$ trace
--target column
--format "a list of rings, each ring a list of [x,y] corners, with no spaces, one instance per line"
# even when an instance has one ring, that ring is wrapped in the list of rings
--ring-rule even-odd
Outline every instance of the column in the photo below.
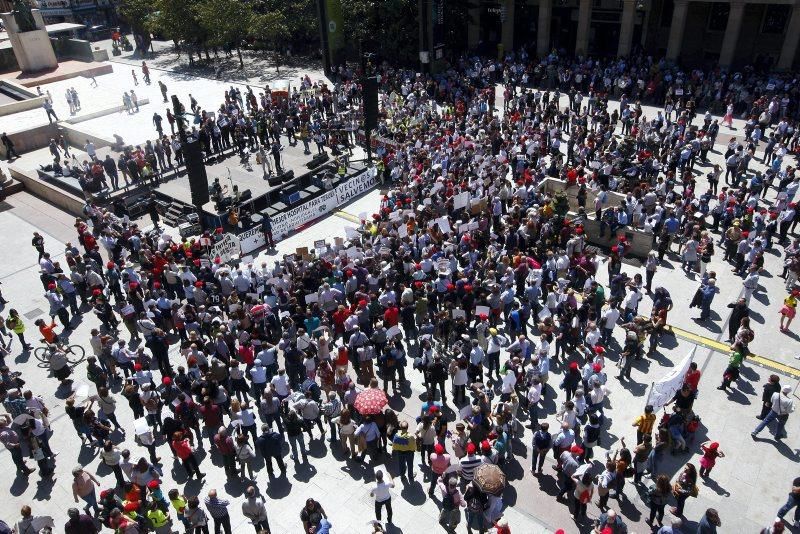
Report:
[[[673,13],[666,56],[666,60],[674,61],[678,59],[680,55],[686,19],[688,11],[688,0],[675,0],[674,4]]]
[[[480,29],[481,9],[478,3],[476,1],[473,5],[477,6],[469,9],[470,23],[468,24],[467,33],[468,48],[473,49],[478,46],[480,39]]]
[[[776,65],[777,70],[787,70],[791,69],[793,63],[800,38],[800,5],[794,5],[792,8],[792,14],[786,29],[784,41],[779,58]]]
[[[632,40],[634,28],[635,15],[636,13],[635,0],[624,0],[621,22],[619,42],[617,55],[621,57],[625,57],[629,55],[631,51]]]
[[[552,0],[539,0],[539,7],[537,33],[537,56],[542,57],[546,55],[550,52],[550,35],[552,16]]]
[[[585,56],[588,50],[589,31],[591,14],[591,0],[580,0],[578,17],[578,21],[575,52],[576,56]]]
[[[504,0],[505,12],[505,17],[502,23],[502,42],[504,50],[504,54],[514,50],[514,37],[515,15],[515,0]]]
[[[734,2],[730,4],[730,9],[721,50],[719,62],[720,66],[728,67],[733,63],[739,36],[744,11],[746,3],[740,2]]]

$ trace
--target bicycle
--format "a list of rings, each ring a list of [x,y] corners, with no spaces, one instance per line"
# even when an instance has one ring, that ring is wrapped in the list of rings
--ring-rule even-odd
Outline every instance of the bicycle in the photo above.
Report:
[[[74,344],[70,345],[60,343],[56,346],[67,355],[68,364],[73,368],[85,360],[85,350],[82,346]],[[43,346],[37,347],[34,351],[34,357],[42,363],[49,364],[49,360],[47,356],[50,344],[44,344]]]

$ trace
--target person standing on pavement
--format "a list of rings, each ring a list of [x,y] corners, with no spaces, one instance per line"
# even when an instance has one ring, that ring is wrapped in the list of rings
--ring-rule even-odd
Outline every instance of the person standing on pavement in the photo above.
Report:
[[[220,530],[224,530],[225,534],[231,534],[231,525],[228,510],[230,503],[228,500],[218,498],[216,489],[211,489],[204,501],[207,511],[214,521],[214,526],[215,534],[219,534]]]
[[[6,327],[16,334],[21,343],[24,350],[29,351],[33,349],[33,346],[26,342],[24,335],[25,326],[16,309],[9,309],[9,315],[5,322]]]
[[[10,162],[13,159],[21,157],[15,150],[13,141],[9,138],[6,132],[3,132],[2,136],[0,136],[0,139],[5,147],[7,160]]]
[[[712,508],[708,508],[700,520],[698,524],[697,534],[717,534],[717,527],[721,526],[722,522],[716,509]]]
[[[90,473],[85,471],[82,467],[78,466],[72,469],[73,478],[72,489],[74,501],[79,503],[79,496],[86,504],[84,509],[88,515],[90,508],[94,509],[95,515],[100,514],[100,509],[97,503],[96,494],[94,486],[100,486],[99,481]]]
[[[781,390],[780,379],[778,375],[772,374],[763,386],[762,399],[762,404],[761,413],[755,417],[759,420],[763,420],[770,412],[772,405],[772,398],[773,394],[777,393]]]
[[[245,492],[246,499],[242,504],[242,512],[244,516],[250,520],[255,529],[257,534],[265,532],[270,532],[270,528],[264,498],[257,494],[255,486],[249,486]]]
[[[715,464],[717,458],[725,457],[725,455],[719,448],[719,443],[717,442],[705,441],[700,447],[703,454],[699,462],[701,466],[699,472],[700,476],[705,478],[708,477]]]
[[[6,448],[9,452],[16,467],[18,472],[21,472],[24,476],[28,476],[36,470],[27,466],[22,451],[18,432],[12,426],[12,420],[11,415],[7,414],[0,414],[0,441]]]
[[[745,351],[741,344],[737,342],[732,347],[728,365],[723,375],[723,380],[721,385],[716,388],[719,390],[727,390],[734,381],[738,380],[742,363],[745,356]]]
[[[64,527],[64,534],[93,534],[99,532],[92,517],[86,514],[81,514],[77,508],[70,508],[67,513],[69,518]],[[17,533],[21,534],[25,533]]]
[[[740,298],[734,303],[728,304],[727,307],[731,309],[731,314],[729,320],[728,328],[729,334],[727,342],[733,342],[736,333],[741,325],[741,320],[746,317],[749,317],[750,312],[748,304],[744,298]]]
[[[398,426],[398,430],[392,440],[392,452],[396,455],[398,463],[398,468],[401,480],[411,482],[414,478],[414,461],[416,449],[416,437],[408,432],[408,421],[401,421]]]
[[[195,474],[198,480],[202,480],[206,474],[200,471],[198,461],[189,439],[186,434],[192,432],[189,430],[175,432],[172,437],[172,448],[175,452],[176,456],[180,459],[186,472],[188,480]]]
[[[434,453],[430,456],[431,477],[428,495],[432,497],[438,480],[442,477],[450,466],[451,460],[450,455],[446,453],[444,445],[440,443],[436,443],[434,446]]]
[[[773,420],[777,420],[777,426],[775,432],[775,440],[781,440],[786,436],[785,429],[785,425],[790,413],[794,412],[794,402],[790,395],[792,390],[791,386],[787,385],[782,388],[780,392],[773,393],[771,400],[771,407],[770,411],[757,427],[751,433],[751,437],[755,440],[758,434]]]
[[[688,463],[681,472],[673,486],[672,493],[676,500],[676,506],[671,508],[670,511],[674,516],[682,517],[686,500],[691,496],[697,497],[698,489],[696,485],[697,481],[697,472],[694,464]]]
[[[442,495],[441,502],[441,508],[439,518],[439,524],[449,532],[454,533],[456,528],[460,522],[460,508],[465,507],[466,503],[461,492],[458,487],[457,477],[452,477],[447,479],[439,479],[438,487]]]
[[[791,489],[786,502],[777,512],[777,517],[781,519],[793,508],[795,507],[793,524],[794,528],[800,528],[800,477],[797,477],[793,480]]]
[[[383,471],[379,470],[375,472],[376,484],[369,495],[375,498],[375,514],[378,521],[382,521],[382,508],[385,507],[387,511],[387,524],[391,524],[393,513],[391,503],[391,496],[390,489],[395,487],[394,482],[390,473],[388,482],[384,482],[384,476]]]
[[[261,428],[262,433],[255,441],[255,448],[261,454],[264,459],[270,479],[274,477],[273,464],[273,459],[277,461],[278,466],[281,472],[281,476],[285,476],[286,472],[286,466],[282,458],[282,448],[283,440],[280,433],[273,430],[269,425],[265,424]]]

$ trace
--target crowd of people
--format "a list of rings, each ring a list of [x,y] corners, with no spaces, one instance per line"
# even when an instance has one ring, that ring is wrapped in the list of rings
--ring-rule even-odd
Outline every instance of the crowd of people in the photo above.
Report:
[[[230,531],[229,501],[211,489],[204,495],[185,495],[178,481],[204,478],[211,467],[196,451],[221,456],[227,479],[248,481],[242,511],[258,532],[269,532],[269,511],[253,464],[261,456],[270,481],[287,474],[282,445],[288,441],[295,472],[309,467],[308,442],[318,439],[338,461],[364,463],[375,504],[376,532],[392,521],[391,487],[412,484],[419,469],[440,510],[439,523],[448,531],[511,533],[501,491],[489,491],[480,472],[500,473],[517,459],[514,446],[530,446],[530,477],[556,477],[559,493],[579,528],[605,534],[627,532],[625,520],[608,501],[622,501],[628,479],[646,496],[653,533],[680,533],[685,505],[724,454],[719,442],[693,439],[701,423],[701,370],[693,363],[663,418],[648,405],[630,431],[598,459],[592,450],[609,441],[608,396],[631,380],[632,369],[659,349],[673,304],[667,282],[653,286],[654,273],[669,260],[700,281],[694,301],[704,325],[718,290],[710,262],[721,255],[742,278],[744,297],[731,304],[730,359],[719,388],[735,388],[755,334],[748,315],[767,249],[783,247],[786,284],[781,331],[789,328],[797,305],[800,259],[795,198],[800,178],[788,159],[796,140],[797,90],[790,76],[680,70],[649,58],[609,61],[574,60],[553,55],[536,62],[522,53],[501,63],[466,58],[437,76],[381,66],[381,116],[376,168],[386,192],[374,214],[359,222],[358,237],[317,257],[286,256],[272,263],[228,265],[209,255],[210,233],[194,240],[141,229],[125,217],[90,202],[75,223],[77,246],[67,244],[63,262],[54,261],[41,235],[33,237],[50,318],[36,321],[53,375],[66,389],[77,372],[93,384],[92,392],[68,397],[65,408],[83,447],[96,450],[115,477],[101,480],[79,465],[72,470],[74,500],[86,506],[69,510],[65,532],[94,532],[102,526],[122,533],[169,532],[181,524],[187,532]],[[299,91],[280,99],[232,89],[213,118],[189,96],[195,131],[209,155],[229,147],[303,141],[323,135],[324,122],[360,103],[356,77],[343,68],[333,90],[306,78]],[[6,417],[0,421],[0,438],[23,477],[33,474],[27,459],[36,460],[41,477],[52,476],[58,448],[63,462],[75,450],[51,442],[47,406],[34,390],[48,384],[25,384],[25,367],[1,371]],[[713,102],[725,102],[727,114],[747,115],[745,137],[727,146],[725,186],[718,188],[722,168],[698,176],[721,126],[711,114],[695,116]],[[789,388],[774,374],[765,387],[755,436],[774,421],[778,440],[794,407]],[[97,325],[82,343],[91,349],[85,366],[71,367],[64,343],[75,315],[91,309]],[[310,498],[298,515],[304,533],[325,533],[336,525],[336,513]],[[629,276],[622,260],[632,253],[625,231],[643,232],[654,242],[642,271]],[[391,408],[394,399],[411,396],[411,373],[418,373],[427,397],[413,420]],[[153,118],[161,140],[143,147],[144,167],[162,168],[171,141],[163,142],[161,122]],[[1,333],[27,347],[25,319],[9,308]],[[699,468],[689,461],[673,478],[663,468],[665,455],[701,451]],[[800,500],[799,478],[774,523],[762,532],[782,532],[782,520]],[[716,532],[723,519],[713,507],[697,520],[703,533]],[[603,255],[586,245],[590,223],[598,223]],[[164,470],[161,457],[170,453],[181,461],[183,472]],[[130,409],[136,425],[123,428],[115,414]],[[645,101],[665,108],[653,118],[642,113]],[[503,85],[503,113],[496,113],[496,83]],[[563,185],[553,191],[541,186],[548,177]],[[556,399],[556,414],[544,409],[544,398]],[[25,506],[20,524],[34,519],[32,510]],[[600,512],[590,519],[586,508],[594,501]],[[769,166],[765,172],[753,172],[754,160]]]

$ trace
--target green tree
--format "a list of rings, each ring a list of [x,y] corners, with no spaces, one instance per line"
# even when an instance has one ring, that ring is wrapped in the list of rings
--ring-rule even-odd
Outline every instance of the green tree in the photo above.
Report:
[[[122,16],[128,23],[132,31],[136,45],[136,53],[143,55],[149,49],[151,40],[150,35],[151,30],[150,25],[150,19],[153,12],[153,5],[151,0],[122,0],[119,5],[119,11]]]
[[[386,59],[404,64],[416,64],[418,60],[419,38],[417,0],[341,0],[346,34],[350,40],[348,45],[351,56],[357,56],[364,52],[376,52],[381,60]]]
[[[268,47],[275,49],[276,71],[279,70],[280,60],[280,47],[281,43],[290,37],[290,31],[284,14],[278,11],[273,11],[265,13],[256,13],[252,16],[249,27],[249,35],[256,40],[264,42]]]
[[[200,25],[195,9],[199,0],[156,0],[154,7],[156,9],[151,18],[152,31],[161,35],[165,38],[172,40],[179,51],[181,42],[187,44],[187,49],[190,61],[192,61],[192,47],[205,47],[207,36],[206,30]],[[198,58],[201,53],[198,49]]]
[[[236,49],[242,70],[244,65],[241,49],[242,40],[249,32],[253,18],[253,12],[251,4],[238,0],[201,0],[194,8],[197,15],[200,27],[204,29],[207,34],[207,42],[214,46],[230,46]]]

